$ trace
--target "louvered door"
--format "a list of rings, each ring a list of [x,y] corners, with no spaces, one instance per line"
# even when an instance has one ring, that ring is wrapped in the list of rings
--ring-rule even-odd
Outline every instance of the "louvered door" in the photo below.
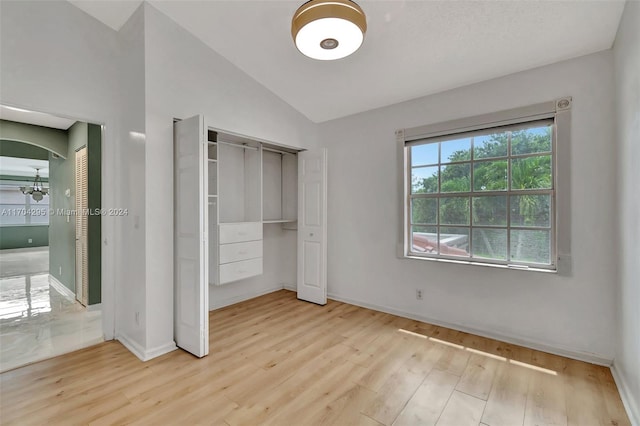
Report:
[[[76,271],[75,278],[76,297],[79,302],[85,306],[88,304],[88,247],[87,243],[88,229],[88,171],[87,148],[85,147],[76,151],[75,162],[76,168],[75,185],[75,205],[76,213],[75,217],[76,225]]]

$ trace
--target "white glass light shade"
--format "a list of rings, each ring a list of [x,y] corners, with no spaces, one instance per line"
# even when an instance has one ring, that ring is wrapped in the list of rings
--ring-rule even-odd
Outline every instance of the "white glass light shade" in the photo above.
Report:
[[[362,44],[364,36],[358,26],[347,20],[336,18],[326,18],[313,21],[302,28],[298,33],[295,40],[297,48],[305,55],[314,59],[323,60],[336,60],[350,55],[356,51]],[[321,44],[323,40],[334,39],[338,42],[337,47],[330,49],[323,48]]]
[[[355,2],[348,0],[311,0],[301,6],[294,15],[292,22],[292,35],[296,46],[300,52],[311,58],[319,60],[333,60],[343,58],[353,53],[362,45],[367,26],[363,10]]]

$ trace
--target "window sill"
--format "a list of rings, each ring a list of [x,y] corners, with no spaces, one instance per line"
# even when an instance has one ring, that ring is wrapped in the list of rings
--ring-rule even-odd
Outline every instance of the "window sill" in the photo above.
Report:
[[[44,227],[48,227],[50,225],[48,224],[0,224],[0,228],[19,227],[40,227],[40,226]]]
[[[446,263],[455,264],[477,266],[494,268],[521,271],[538,272],[556,274],[558,273],[557,267],[554,269],[547,269],[516,265],[507,265],[467,261],[465,260],[445,259],[441,258],[427,257],[408,255],[402,255],[401,259],[419,260],[426,261]]]

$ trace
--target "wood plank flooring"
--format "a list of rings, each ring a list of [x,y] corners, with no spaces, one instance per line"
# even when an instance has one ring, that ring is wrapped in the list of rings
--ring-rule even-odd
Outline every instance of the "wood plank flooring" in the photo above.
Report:
[[[0,421],[3,425],[92,424],[190,425],[194,424],[233,425],[477,425],[499,426],[532,425],[608,425],[617,426],[630,425],[609,369],[334,301],[323,307],[299,301],[292,292],[280,291],[212,312],[210,316],[211,355],[199,360],[180,349],[143,364],[117,342],[110,342],[18,369],[0,375]]]

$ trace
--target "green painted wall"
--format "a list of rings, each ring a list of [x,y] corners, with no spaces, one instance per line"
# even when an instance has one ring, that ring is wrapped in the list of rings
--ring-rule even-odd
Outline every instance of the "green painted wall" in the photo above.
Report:
[[[65,158],[54,158],[51,153],[49,157],[50,206],[55,212],[59,209],[74,211],[75,207],[76,194],[75,187],[75,152],[86,146],[88,150],[89,177],[88,181],[89,187],[88,202],[91,209],[100,208],[101,165],[101,127],[81,122],[77,122],[68,129],[68,150]],[[75,293],[75,216],[57,215],[50,216],[49,236],[50,246],[49,254],[50,264],[50,274]],[[89,236],[88,240],[89,250],[89,304],[101,303],[101,232],[101,216],[89,216]],[[67,189],[71,192],[69,198],[64,194]]]
[[[32,226],[6,226],[0,227],[0,249],[9,249],[47,246],[49,243],[49,235],[48,226],[44,225],[36,225]],[[32,239],[32,243],[29,243],[28,239]]]
[[[93,124],[88,124],[88,172],[89,176],[88,185],[88,205],[91,210],[95,211],[101,209],[101,126]],[[90,306],[101,302],[101,217],[94,215],[89,217],[88,221],[89,231],[88,245],[89,249],[89,293],[88,302]]]
[[[67,131],[4,120],[0,120],[0,139],[5,140],[16,141],[38,146],[44,148],[65,158],[68,154],[67,145]]]
[[[40,247],[48,245],[48,225],[33,225],[31,226],[6,226],[0,227],[0,249],[11,249],[33,247]],[[48,160],[49,156],[49,151],[31,144],[9,140],[0,140],[0,156],[20,158],[29,158],[41,160]],[[22,181],[26,183],[33,183],[34,176],[27,177],[2,174],[0,169],[0,181]],[[49,178],[43,178],[43,182],[47,182]]]
[[[22,142],[12,140],[0,139],[0,156],[44,160],[48,160],[49,156],[49,151],[40,147]]]
[[[49,155],[50,210],[57,211],[61,209],[65,211],[71,211],[75,209],[75,151],[87,145],[88,135],[86,123],[77,122],[68,129],[68,147],[64,158],[53,158],[53,154]],[[49,253],[50,274],[75,293],[75,219],[73,215],[59,215],[55,214],[50,216],[49,231],[50,248]],[[66,189],[70,189],[70,197],[65,196]]]

